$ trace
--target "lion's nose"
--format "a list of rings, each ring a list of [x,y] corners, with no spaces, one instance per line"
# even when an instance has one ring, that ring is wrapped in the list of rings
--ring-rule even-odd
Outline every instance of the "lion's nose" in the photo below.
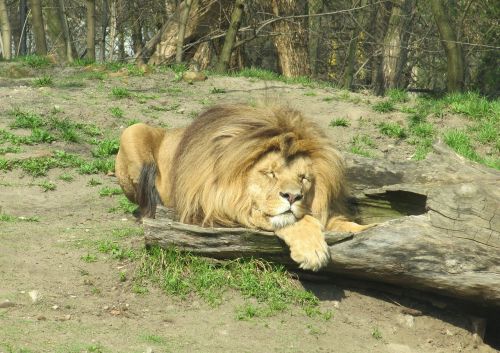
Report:
[[[303,197],[303,195],[299,193],[281,192],[280,191],[279,195],[289,201],[290,204],[292,204],[297,201],[301,200]]]

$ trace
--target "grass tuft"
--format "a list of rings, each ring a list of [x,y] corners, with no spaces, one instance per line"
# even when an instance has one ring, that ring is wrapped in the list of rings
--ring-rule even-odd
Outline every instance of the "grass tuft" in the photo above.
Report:
[[[386,101],[382,101],[373,105],[373,110],[377,112],[384,113],[391,112],[395,110],[394,104],[393,102],[389,100],[384,100]]]
[[[379,131],[383,134],[390,137],[399,138],[403,138],[407,137],[407,133],[405,129],[400,125],[396,123],[388,122],[384,122],[379,124]]]
[[[332,119],[329,124],[330,127],[348,127],[350,124],[348,120],[344,118],[335,118],[337,119]]]
[[[115,98],[120,99],[129,98],[131,95],[130,91],[126,88],[120,87],[113,87],[111,93],[111,95]]]
[[[38,87],[44,87],[53,86],[54,82],[52,77],[48,75],[44,75],[44,76],[37,78],[33,81],[34,85]]]
[[[209,304],[215,306],[222,302],[224,293],[230,288],[240,291],[246,298],[251,298],[257,302],[254,307],[247,305],[242,311],[241,317],[266,316],[284,310],[290,305],[299,305],[305,309],[318,306],[318,300],[313,294],[298,287],[282,266],[273,265],[261,260],[238,260],[215,264],[209,260],[181,252],[176,249],[162,249],[158,247],[153,247],[144,253],[137,270],[135,280],[142,286],[148,282],[156,283],[167,293],[183,297],[193,292],[202,298]]]

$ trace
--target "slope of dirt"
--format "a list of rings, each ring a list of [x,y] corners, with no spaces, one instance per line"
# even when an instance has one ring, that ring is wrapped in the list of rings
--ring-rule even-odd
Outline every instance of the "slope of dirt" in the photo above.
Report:
[[[98,191],[104,187],[117,188],[116,179],[105,174],[80,175],[73,169],[51,169],[46,176],[35,178],[17,168],[0,172],[0,213],[12,217],[0,222],[0,352],[353,352],[430,353],[495,352],[487,345],[475,346],[471,331],[471,319],[465,313],[438,308],[409,298],[384,294],[369,289],[358,290],[338,284],[315,284],[310,287],[321,300],[320,308],[334,312],[332,318],[308,317],[300,308],[292,308],[274,316],[238,321],[236,312],[246,299],[236,292],[225,293],[223,305],[211,307],[194,295],[186,299],[168,296],[152,285],[147,293],[140,293],[131,282],[135,262],[125,259],[117,260],[95,249],[101,240],[113,239],[137,249],[142,247],[141,232],[133,217],[117,208],[120,196],[102,197]],[[12,111],[17,109],[47,116],[55,115],[79,123],[94,124],[104,132],[102,137],[116,138],[132,119],[166,127],[186,126],[204,107],[221,102],[283,102],[303,111],[322,125],[341,150],[347,150],[353,137],[361,134],[372,136],[374,156],[398,159],[410,158],[414,151],[411,146],[379,134],[376,125],[381,121],[404,119],[398,112],[389,116],[376,113],[369,107],[377,99],[357,93],[355,102],[342,100],[337,90],[322,88],[313,88],[241,78],[213,77],[193,85],[175,81],[172,72],[151,74],[145,76],[107,77],[102,80],[90,80],[81,68],[62,68],[49,72],[55,85],[49,87],[35,87],[32,78],[8,79],[0,78],[0,128],[20,134],[30,132],[10,129]],[[21,145],[19,153],[8,153],[0,157],[7,160],[51,155],[55,149],[90,157],[90,145],[59,141],[49,144]],[[127,88],[132,96],[122,99],[113,98],[113,87]],[[343,117],[350,122],[350,127],[329,127],[330,120]],[[40,185],[43,181],[52,181],[56,190],[45,191]],[[123,118],[111,114],[112,107],[123,110]],[[65,172],[74,178],[66,182],[59,178]],[[460,118],[450,118],[450,124],[460,124]]]

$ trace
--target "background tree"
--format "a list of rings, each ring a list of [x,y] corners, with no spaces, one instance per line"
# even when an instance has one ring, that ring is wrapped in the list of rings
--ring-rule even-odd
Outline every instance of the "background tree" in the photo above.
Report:
[[[189,17],[189,13],[192,5],[192,0],[185,0],[182,7],[179,24],[178,35],[176,49],[176,62],[181,64],[183,55],[183,48],[185,35],[187,23]]]
[[[45,29],[43,17],[42,12],[42,6],[40,0],[31,0],[29,1],[32,18],[32,22],[33,32],[35,40],[36,53],[39,55],[47,55],[47,46],[45,34]]]
[[[86,42],[87,46],[86,51],[86,56],[89,60],[94,61],[96,60],[95,43],[96,34],[95,33],[95,21],[96,17],[95,10],[95,0],[86,0],[87,16],[87,33]]]
[[[447,59],[447,91],[462,91],[464,87],[464,78],[465,74],[464,69],[464,59],[461,44],[457,41],[457,37],[455,31],[456,26],[453,25],[449,10],[451,5],[450,3],[445,3],[445,0],[431,0],[430,5],[439,33],[441,40]]]
[[[0,0],[0,22],[1,38],[1,42],[2,46],[1,46],[3,58],[8,60],[11,59],[11,28],[5,0]]]
[[[241,19],[243,12],[245,4],[245,0],[236,0],[234,6],[229,27],[227,31],[222,49],[215,69],[219,72],[224,72],[228,70],[231,58],[231,56],[235,42],[237,33],[241,23]]]

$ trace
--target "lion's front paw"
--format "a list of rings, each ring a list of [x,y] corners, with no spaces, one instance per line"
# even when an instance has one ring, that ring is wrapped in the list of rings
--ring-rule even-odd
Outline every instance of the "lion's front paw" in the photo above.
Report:
[[[325,241],[322,229],[321,223],[316,219],[311,216],[307,215],[294,224],[277,230],[276,233],[289,246],[292,259],[299,264],[300,268],[308,270],[316,271],[328,264],[330,257],[329,248]]]
[[[303,241],[298,241],[290,247],[290,255],[293,260],[298,263],[300,268],[307,270],[317,271],[321,268],[327,265],[330,260],[330,254],[328,246],[324,240],[325,239],[303,239]]]

